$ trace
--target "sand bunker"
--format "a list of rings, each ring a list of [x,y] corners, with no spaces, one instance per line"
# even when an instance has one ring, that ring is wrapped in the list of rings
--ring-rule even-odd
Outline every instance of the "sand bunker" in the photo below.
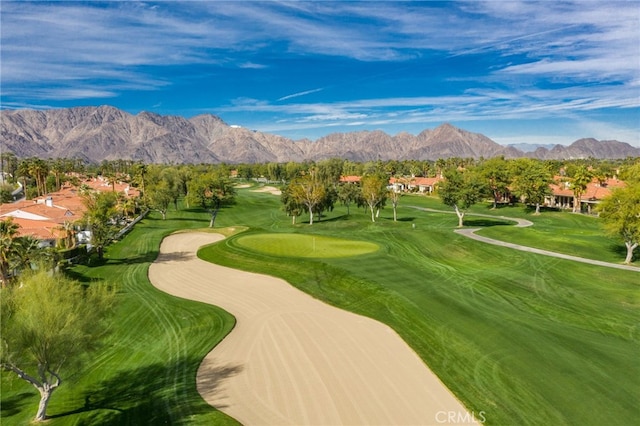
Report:
[[[195,252],[199,247],[222,239],[221,235],[206,233],[182,233],[169,236],[163,241],[158,259],[149,268],[149,278],[156,287],[170,294],[219,306],[234,315],[238,321],[236,327],[204,360],[198,372],[197,388],[207,402],[246,425],[262,424],[269,425],[398,425],[437,424],[452,418],[449,413],[454,412],[459,420],[466,415],[465,409],[413,351],[392,329],[376,321],[329,306],[296,289],[281,279],[245,272],[208,263],[197,258]],[[235,371],[234,375],[221,375],[220,370]]]
[[[271,186],[265,186],[258,189],[252,191],[255,192],[265,192],[270,193],[274,195],[281,195],[281,190]]]

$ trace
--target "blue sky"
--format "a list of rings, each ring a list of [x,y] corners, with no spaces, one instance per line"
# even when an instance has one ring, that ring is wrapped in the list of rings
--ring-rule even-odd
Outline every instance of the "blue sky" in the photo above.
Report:
[[[289,137],[314,139],[333,132],[381,129],[392,135],[404,130],[414,134],[445,122],[485,135],[500,143],[570,143],[580,138],[616,139],[640,146],[640,3],[636,1],[579,1],[575,2],[485,1],[456,2],[340,1],[293,2],[268,1],[98,2],[4,2],[0,3],[1,108],[51,108],[109,104],[134,114],[143,111],[188,116],[211,112],[229,123]]]

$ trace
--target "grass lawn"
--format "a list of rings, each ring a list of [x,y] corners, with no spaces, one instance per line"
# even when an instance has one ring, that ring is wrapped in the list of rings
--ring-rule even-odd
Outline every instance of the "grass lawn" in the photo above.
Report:
[[[239,237],[236,242],[239,246],[260,252],[277,256],[313,258],[337,258],[355,256],[376,251],[380,247],[373,243],[362,241],[355,241],[338,238],[301,234],[253,234]]]
[[[352,212],[350,219],[340,207],[320,222],[291,226],[285,216],[273,217],[264,208],[261,222],[251,211],[254,229],[199,251],[199,256],[214,262],[282,277],[303,290],[334,305],[381,320],[394,328],[472,411],[484,411],[488,424],[594,424],[626,425],[635,422],[640,413],[636,403],[640,396],[639,330],[640,280],[638,273],[601,268],[492,246],[469,240],[452,232],[457,224],[456,216],[445,213],[431,213],[400,207],[398,223],[390,220],[391,211],[383,210],[383,217],[375,225],[362,210]],[[293,255],[266,253],[241,243],[242,239],[268,232],[276,234],[291,233],[369,241],[381,247],[378,251],[352,258],[309,259]],[[407,198],[402,204],[447,209],[431,200]],[[220,220],[252,226],[250,221],[244,221],[244,209],[237,209],[234,215]],[[569,231],[578,232],[584,225],[577,216],[568,214]],[[490,226],[505,220],[477,218],[473,226]],[[547,233],[550,225],[534,218],[537,226]],[[529,214],[521,208],[513,208],[514,213],[530,219]],[[595,254],[608,249],[593,243],[591,249]],[[497,215],[513,216],[502,208]],[[522,229],[503,227],[515,234]],[[478,212],[489,213],[484,207],[478,206]]]
[[[471,411],[483,411],[489,425],[533,424],[627,425],[636,423],[640,413],[637,403],[640,398],[640,342],[640,273],[598,267],[486,245],[452,233],[458,221],[453,214],[424,212],[407,207],[413,205],[447,210],[437,199],[406,197],[401,200],[398,222],[392,222],[390,207],[375,224],[363,210],[352,208],[350,217],[341,206],[309,227],[305,215],[297,226],[281,211],[279,197],[240,189],[237,205],[219,212],[216,226],[245,226],[248,230],[199,251],[201,257],[216,263],[282,277],[308,293],[331,304],[378,319],[394,328]],[[111,338],[90,362],[55,393],[48,413],[56,417],[49,424],[222,424],[233,421],[204,403],[195,390],[195,371],[201,359],[233,326],[233,318],[217,308],[174,298],[155,290],[145,278],[149,263],[156,257],[160,238],[177,229],[205,227],[208,215],[182,211],[163,222],[154,215],[140,223],[122,242],[109,248],[106,264],[73,269],[75,277],[86,282],[109,279],[120,287],[120,300]],[[597,258],[616,257],[597,235],[598,221],[570,214],[533,216],[519,207],[498,209],[496,219],[468,217],[470,225],[486,227],[480,232],[503,232],[504,239],[515,242],[524,230],[507,226],[499,216],[520,216],[534,221],[537,235],[525,237],[553,251],[556,247],[544,237],[562,231],[569,236],[590,229],[594,238],[585,238],[582,244]],[[2,374],[2,424],[24,424],[33,417],[38,400],[35,390],[19,380],[8,381]],[[357,241],[378,249],[350,257],[301,257],[315,238],[316,244]],[[472,211],[491,214],[487,206],[475,206]]]
[[[540,215],[534,215],[533,210],[522,206],[506,206],[493,210],[489,204],[480,204],[472,207],[469,213],[465,218],[465,226],[473,227],[478,226],[484,227],[478,234],[484,236],[527,246],[554,251],[566,254],[614,263],[622,263],[627,255],[623,240],[607,236],[604,232],[601,222],[597,217],[553,210],[543,210]],[[406,197],[403,201],[408,205],[445,210],[449,209],[441,203],[437,197]],[[500,216],[523,218],[534,222],[534,226],[517,230],[513,230],[513,222],[503,221]],[[495,222],[487,222],[487,218],[474,216],[473,213],[496,215]],[[640,250],[635,255],[633,265],[640,265]],[[450,221],[456,226],[455,218]]]
[[[53,425],[85,425],[236,424],[232,419],[210,407],[196,391],[195,378],[197,369],[202,359],[231,329],[235,322],[234,318],[223,310],[207,305],[179,299],[156,290],[147,279],[148,265],[157,257],[160,240],[167,234],[178,229],[207,227],[208,223],[207,214],[182,211],[177,213],[170,211],[166,222],[153,214],[139,224],[120,242],[108,248],[105,263],[89,267],[75,267],[70,274],[82,282],[107,281],[118,286],[118,303],[110,337],[100,349],[87,360],[81,371],[64,373],[62,385],[53,395],[47,414],[53,417],[46,424]],[[1,425],[26,425],[34,417],[39,399],[37,391],[25,382],[2,372],[2,386]]]

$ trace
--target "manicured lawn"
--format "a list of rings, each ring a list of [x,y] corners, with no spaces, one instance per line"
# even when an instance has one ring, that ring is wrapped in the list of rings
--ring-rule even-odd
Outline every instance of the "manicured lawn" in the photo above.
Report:
[[[623,263],[626,253],[624,242],[620,239],[608,236],[604,232],[601,222],[597,217],[553,210],[543,210],[539,216],[534,215],[532,210],[521,205],[501,207],[492,211],[489,204],[479,204],[472,207],[465,219],[465,226],[474,227],[479,226],[486,227],[477,234],[500,240],[581,257],[615,263]],[[449,210],[435,197],[406,197],[403,201],[408,205],[412,205],[443,210]],[[516,230],[511,229],[513,222],[503,221],[500,216],[523,218],[535,223],[532,227]],[[496,221],[491,223],[484,218],[473,216],[473,213],[496,215]],[[640,251],[637,252],[633,265],[640,264]],[[455,216],[450,220],[455,225]]]
[[[301,289],[331,304],[381,320],[394,328],[472,411],[484,411],[488,424],[600,424],[623,425],[635,422],[640,412],[636,403],[640,395],[639,331],[640,277],[639,273],[601,268],[492,246],[469,240],[452,232],[457,223],[455,216],[444,213],[428,213],[402,206],[396,223],[389,219],[390,210],[374,225],[362,210],[353,211],[349,219],[341,207],[319,222],[292,226],[284,218],[273,220],[265,215],[260,229],[251,232],[299,233],[370,241],[379,245],[381,250],[354,258],[306,259],[294,256],[270,255],[238,243],[244,233],[202,250],[199,256],[215,262],[282,277]],[[569,232],[577,232],[584,226],[575,215],[568,215]],[[438,204],[406,198],[402,202],[447,209]],[[482,218],[474,226],[504,223],[499,217],[494,220]],[[533,218],[544,231],[553,225]],[[242,210],[237,210],[234,220],[244,223]],[[524,217],[531,218],[522,208],[514,208]],[[592,251],[603,250],[599,244],[592,244]],[[478,206],[480,213],[491,213],[488,209]],[[504,208],[495,214],[509,216]],[[522,230],[504,226],[515,234]]]
[[[236,242],[239,246],[260,252],[278,256],[313,258],[335,258],[355,256],[372,252],[378,249],[377,245],[369,242],[348,240],[322,236],[314,236],[302,234],[253,234],[239,237]]]
[[[238,268],[281,276],[293,285],[328,303],[389,323],[471,411],[483,411],[488,424],[624,425],[636,423],[640,415],[640,273],[601,268],[482,244],[453,233],[458,218],[448,213],[431,213],[409,208],[410,205],[447,210],[436,198],[403,197],[398,222],[391,221],[391,208],[383,211],[377,223],[371,223],[369,215],[361,209],[339,207],[310,227],[304,215],[295,227],[280,208],[279,196],[240,190],[237,205],[219,212],[216,224],[250,229],[206,248],[198,254],[205,259]],[[147,282],[147,266],[156,257],[161,238],[176,229],[201,228],[208,224],[208,215],[189,211],[169,212],[169,220],[162,221],[155,214],[145,220],[121,242],[108,250],[108,261],[103,265],[73,268],[73,275],[82,281],[108,280],[119,285],[119,302],[112,335],[99,352],[55,393],[48,414],[55,416],[48,424],[222,424],[233,421],[210,407],[195,392],[195,373],[200,360],[233,326],[233,318],[217,308],[181,300],[157,291]],[[485,227],[481,233],[502,232],[503,239],[516,242],[523,230],[508,226],[499,216],[519,216],[534,221],[537,233],[524,238],[553,250],[547,236],[564,231],[569,245],[583,246],[597,258],[609,256],[597,234],[598,221],[567,213],[535,217],[520,207],[491,210],[482,204],[474,207],[473,212],[496,214],[497,219],[467,218],[472,226]],[[2,424],[26,424],[33,415],[38,401],[35,389],[2,373]],[[374,244],[377,250],[350,257],[300,257],[301,247],[294,244],[335,240]],[[591,233],[579,244],[572,244],[571,236],[581,232]],[[278,254],[271,250],[275,238]]]
[[[88,424],[115,425],[201,424],[236,424],[233,420],[206,404],[196,391],[195,378],[197,368],[205,354],[230,331],[234,324],[232,316],[218,308],[172,297],[153,288],[147,278],[148,265],[156,258],[161,238],[174,230],[207,226],[208,222],[206,214],[182,211],[178,213],[170,211],[165,222],[153,214],[142,222],[118,244],[109,247],[106,262],[98,266],[73,268],[71,275],[84,282],[107,281],[118,286],[119,299],[113,323],[113,332],[101,348],[89,358],[79,372],[66,372],[63,385],[54,393],[48,412],[53,418],[46,424],[57,425]],[[36,390],[21,380],[2,373],[2,425],[27,425],[35,414],[39,398]]]

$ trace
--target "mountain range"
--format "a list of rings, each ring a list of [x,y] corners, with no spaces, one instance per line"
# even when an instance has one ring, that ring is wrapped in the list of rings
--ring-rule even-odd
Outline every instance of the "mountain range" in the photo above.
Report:
[[[41,110],[0,110],[0,152],[13,152],[19,158],[31,157],[50,158],[80,158],[88,162],[122,159],[139,160],[148,163],[255,163],[318,160],[330,158],[342,158],[360,162],[380,160],[434,160],[454,157],[473,158],[502,156],[506,158],[529,157],[543,159],[608,158],[640,157],[640,149],[616,140],[599,141],[591,138],[578,140],[567,146],[540,147],[528,153],[513,146],[502,146],[482,134],[469,132],[446,123],[415,135],[404,132],[392,136],[380,131],[359,131],[344,133],[333,133],[313,141],[307,139],[295,140],[276,135],[228,125],[219,117],[209,114],[200,115],[190,118],[144,112],[134,115],[110,106]]]

